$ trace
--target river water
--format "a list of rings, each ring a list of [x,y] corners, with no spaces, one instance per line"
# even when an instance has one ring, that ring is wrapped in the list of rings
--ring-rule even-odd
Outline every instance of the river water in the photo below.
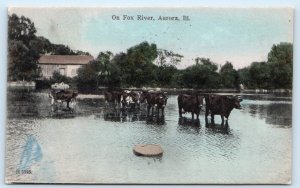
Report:
[[[6,137],[6,182],[11,183],[150,183],[217,184],[223,183],[261,183],[286,183],[290,181],[291,171],[292,115],[292,102],[290,97],[278,97],[270,95],[243,95],[242,110],[234,109],[229,118],[229,127],[219,125],[221,121],[220,116],[215,116],[215,127],[210,124],[205,125],[204,112],[200,113],[200,124],[191,120],[191,114],[184,114],[185,118],[179,119],[176,96],[169,96],[164,118],[159,117],[147,118],[144,110],[120,114],[117,108],[105,107],[104,99],[94,98],[79,99],[74,112],[59,110],[54,113],[51,109],[50,102],[46,93],[8,91]],[[132,149],[135,144],[160,144],[164,150],[163,156],[150,158],[134,156]]]

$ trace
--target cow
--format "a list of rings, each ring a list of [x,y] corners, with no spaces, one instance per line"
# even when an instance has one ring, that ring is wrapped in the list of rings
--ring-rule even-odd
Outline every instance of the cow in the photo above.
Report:
[[[177,99],[178,103],[179,112],[179,116],[180,118],[182,117],[182,113],[190,112],[192,115],[192,120],[194,120],[194,114],[196,114],[196,119],[199,120],[199,116],[201,109],[203,105],[203,101],[204,97],[199,95],[192,95],[184,94],[180,94]],[[182,110],[183,108],[183,112]]]
[[[135,109],[137,106],[139,109],[140,103],[140,92],[136,91],[125,90],[122,92],[121,103],[123,108],[127,107],[127,106],[131,109]]]
[[[150,110],[152,107],[152,116],[154,113],[154,107],[156,107],[157,111],[157,116],[159,116],[159,113],[160,109],[163,117],[164,115],[164,109],[167,103],[168,96],[167,98],[166,93],[161,92],[147,91],[143,91],[141,95],[140,103],[141,102],[142,104],[145,100],[147,103],[147,116],[151,115],[150,114]]]
[[[228,125],[228,119],[231,112],[234,108],[238,109],[242,109],[241,108],[240,102],[243,100],[236,96],[226,96],[218,95],[206,94],[205,97],[206,108],[205,117],[207,123],[207,117],[209,114],[210,112],[211,116],[211,120],[214,125],[214,115],[220,115],[222,120],[222,124],[220,125],[224,125],[224,116],[226,119],[226,125]]]
[[[78,92],[77,91],[69,90],[51,90],[50,94],[49,92],[49,96],[51,99],[51,105],[53,105],[57,103],[58,101],[67,102],[67,108],[70,109],[71,109],[69,105],[70,102],[75,103],[76,103],[76,97],[78,96]]]
[[[106,104],[107,103],[119,104],[121,103],[122,91],[104,91],[104,96]]]

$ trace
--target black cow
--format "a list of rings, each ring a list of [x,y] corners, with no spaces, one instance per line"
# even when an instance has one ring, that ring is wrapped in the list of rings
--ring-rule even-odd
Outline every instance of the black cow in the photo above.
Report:
[[[233,108],[240,109],[241,109],[240,101],[241,103],[242,99],[237,96],[224,96],[218,95],[206,94],[205,96],[206,110],[205,117],[207,123],[207,117],[209,114],[210,112],[211,116],[211,120],[213,124],[214,122],[214,115],[220,115],[222,120],[222,125],[224,125],[224,116],[226,119],[226,125],[228,125],[228,119],[230,114],[233,109]]]
[[[154,109],[155,105],[157,109],[157,116],[159,116],[159,112],[161,109],[162,113],[162,116],[164,116],[164,109],[167,103],[167,101],[168,97],[164,94],[166,93],[161,92],[147,91],[143,91],[140,98],[140,102],[143,103],[145,100],[147,103],[147,114],[149,117],[151,107],[152,109],[152,116],[154,113]]]
[[[201,108],[203,105],[203,101],[204,97],[199,95],[194,95],[180,94],[177,99],[178,101],[179,113],[179,117],[182,117],[182,113],[191,112],[192,114],[192,118],[194,121],[194,114],[196,114],[196,119],[199,120],[199,116],[201,109]],[[183,109],[184,111],[181,110]]]
[[[50,94],[49,92],[49,96],[51,99],[51,105],[52,105],[56,104],[59,100],[63,102],[67,102],[67,108],[70,109],[69,104],[70,102],[74,102],[75,104],[76,100],[77,95],[78,97],[78,93],[77,91],[69,90],[51,90]]]

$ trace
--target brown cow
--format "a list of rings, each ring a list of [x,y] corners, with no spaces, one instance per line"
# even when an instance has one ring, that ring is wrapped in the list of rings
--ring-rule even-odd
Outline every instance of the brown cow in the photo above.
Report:
[[[199,116],[201,109],[203,105],[203,101],[204,97],[199,95],[194,95],[180,94],[177,99],[178,101],[179,112],[179,116],[182,117],[182,113],[189,112],[193,113],[192,114],[192,118],[194,121],[194,114],[196,114],[196,119],[199,120]],[[181,110],[183,109],[184,111]]]
[[[145,100],[147,103],[147,114],[149,117],[151,107],[152,109],[152,116],[154,113],[154,109],[155,105],[157,109],[157,116],[159,116],[159,112],[161,108],[162,114],[163,117],[164,115],[164,109],[167,103],[167,100],[168,98],[165,93],[161,92],[147,91],[143,91],[140,98],[141,98],[140,101],[142,104]]]
[[[52,105],[58,102],[58,100],[64,101],[67,102],[67,108],[70,109],[69,104],[71,102],[76,102],[76,97],[78,96],[78,92],[77,91],[69,90],[51,90],[50,94],[49,92],[49,97],[52,99],[51,102]]]
[[[209,114],[210,112],[211,116],[211,120],[213,124],[214,122],[214,115],[220,115],[222,120],[222,125],[224,125],[224,116],[226,119],[226,125],[228,125],[228,119],[230,114],[233,109],[233,108],[240,109],[241,109],[241,107],[240,102],[243,100],[236,96],[224,96],[218,95],[206,94],[205,97],[206,106],[206,110],[205,117],[207,122],[207,117]]]
[[[122,91],[104,91],[105,102],[108,103],[120,104],[121,103]]]

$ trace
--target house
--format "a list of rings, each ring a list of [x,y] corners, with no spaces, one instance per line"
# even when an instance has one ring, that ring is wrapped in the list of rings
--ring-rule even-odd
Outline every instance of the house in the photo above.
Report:
[[[81,67],[88,64],[90,61],[94,60],[93,56],[83,55],[42,55],[39,60],[37,65],[41,68],[42,76],[49,79],[53,74],[56,70],[57,71],[62,75],[69,77],[75,77],[77,74],[77,70]]]

